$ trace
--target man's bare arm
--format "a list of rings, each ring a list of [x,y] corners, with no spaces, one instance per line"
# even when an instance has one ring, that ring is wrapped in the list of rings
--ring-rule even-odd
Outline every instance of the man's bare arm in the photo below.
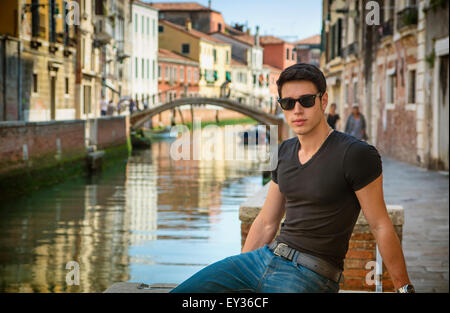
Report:
[[[266,199],[262,208],[252,224],[241,253],[252,251],[262,246],[271,242],[275,236],[285,212],[285,199],[279,190],[278,184],[271,181]]]
[[[395,288],[397,289],[407,284],[410,284],[403,253],[400,241],[396,234],[393,226],[388,214],[384,200],[382,183],[383,179],[382,174],[378,178],[363,188],[355,192],[361,206],[364,215],[376,240],[381,255],[393,282]]]

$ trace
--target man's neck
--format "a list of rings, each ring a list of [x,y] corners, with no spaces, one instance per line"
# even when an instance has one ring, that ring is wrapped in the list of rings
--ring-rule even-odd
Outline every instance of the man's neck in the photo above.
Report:
[[[320,124],[316,126],[317,127],[307,134],[303,135],[297,135],[301,145],[300,151],[303,151],[300,153],[308,155],[314,154],[321,146],[331,132],[331,127],[329,127],[327,121],[326,123],[325,118]]]

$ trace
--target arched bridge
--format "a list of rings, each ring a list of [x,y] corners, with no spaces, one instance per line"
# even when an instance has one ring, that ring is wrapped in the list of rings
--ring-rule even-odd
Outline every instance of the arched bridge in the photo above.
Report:
[[[141,111],[133,113],[130,117],[131,128],[134,130],[138,129],[144,125],[144,123],[151,119],[155,115],[167,110],[173,109],[182,105],[195,105],[206,104],[215,105],[241,113],[248,116],[265,125],[278,125],[280,130],[284,122],[283,118],[265,112],[261,110],[250,107],[228,98],[213,98],[199,97],[197,98],[181,98]]]

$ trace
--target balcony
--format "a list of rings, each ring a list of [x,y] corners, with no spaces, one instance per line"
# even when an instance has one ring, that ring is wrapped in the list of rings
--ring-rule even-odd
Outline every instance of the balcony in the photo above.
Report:
[[[117,53],[117,57],[119,61],[120,61],[131,56],[131,47],[130,43],[123,40],[117,40],[116,43]]]
[[[418,11],[417,7],[408,7],[397,13],[397,30],[399,31],[404,28],[411,25],[417,25],[418,23]]]
[[[381,39],[382,38],[389,36],[392,36],[393,34],[393,20],[391,19],[382,24],[379,29]]]
[[[343,58],[349,57],[349,56],[353,55],[357,55],[358,49],[358,44],[356,41],[348,45],[344,48],[342,49],[342,53],[341,53]]]
[[[108,17],[102,16],[97,16],[96,19],[94,35],[94,40],[101,45],[107,44],[111,41],[113,32],[113,29],[111,21]]]

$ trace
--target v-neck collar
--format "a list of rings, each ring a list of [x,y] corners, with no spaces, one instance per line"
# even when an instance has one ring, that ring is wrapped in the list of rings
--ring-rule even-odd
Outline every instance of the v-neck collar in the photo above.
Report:
[[[303,168],[310,164],[325,148],[329,141],[331,136],[337,131],[335,130],[333,130],[327,137],[324,141],[320,147],[313,156],[309,158],[309,159],[306,163],[302,164],[300,161],[298,154],[300,146],[300,142],[298,138],[299,137],[295,137],[297,138],[295,145],[295,150],[294,148],[296,164],[299,168]]]

